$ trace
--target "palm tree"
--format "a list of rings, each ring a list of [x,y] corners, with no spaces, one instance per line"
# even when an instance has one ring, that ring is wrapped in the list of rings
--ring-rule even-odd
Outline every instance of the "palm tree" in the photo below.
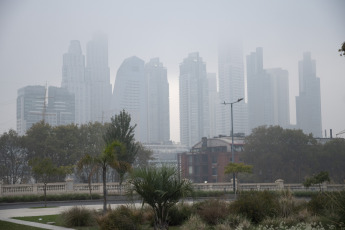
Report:
[[[192,185],[190,181],[186,180],[179,180],[178,171],[174,168],[166,166],[163,166],[159,168],[152,167],[140,168],[133,170],[129,182],[128,191],[129,195],[138,194],[142,198],[143,204],[148,204],[153,210],[155,218],[154,221],[154,229],[168,229],[168,224],[167,220],[169,209],[175,205],[179,200],[192,192]]]
[[[115,169],[116,168],[123,164],[117,160],[119,155],[123,154],[124,151],[125,153],[125,148],[120,142],[116,141],[114,141],[106,147],[102,153],[99,156],[93,157],[89,155],[85,155],[78,163],[78,168],[86,165],[93,166],[92,169],[93,168],[92,172],[96,171],[96,168],[101,168],[102,170],[103,192],[103,210],[104,214],[106,212],[107,200],[107,194],[106,185],[107,177],[106,179],[107,169],[110,167]],[[93,175],[89,175],[89,183],[90,195],[91,193],[91,176]]]

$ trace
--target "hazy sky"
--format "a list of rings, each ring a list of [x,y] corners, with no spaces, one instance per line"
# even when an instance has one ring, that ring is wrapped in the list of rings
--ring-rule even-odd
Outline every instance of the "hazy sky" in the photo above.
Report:
[[[175,141],[179,141],[178,100],[178,86],[179,64],[189,53],[197,51],[206,63],[208,72],[217,72],[217,53],[219,41],[226,37],[243,38],[244,57],[258,47],[264,47],[264,68],[280,67],[289,71],[291,123],[295,123],[295,98],[298,94],[298,61],[302,59],[303,52],[310,51],[317,64],[317,75],[321,81],[322,129],[333,129],[334,134],[345,129],[345,57],[340,57],[337,51],[345,40],[345,1],[325,0],[288,0],[233,1],[181,0],[168,1],[158,0],[114,1],[34,0],[30,1],[20,0],[0,0],[0,134],[11,128],[16,129],[16,105],[17,89],[29,85],[51,85],[60,86],[62,75],[62,55],[67,51],[70,40],[80,40],[84,54],[86,54],[86,44],[92,37],[95,32],[100,31],[108,35],[109,43],[109,65],[111,72],[111,84],[114,84],[117,70],[125,58],[135,55],[147,62],[150,58],[159,57],[167,69],[170,86],[171,130],[171,138]]]

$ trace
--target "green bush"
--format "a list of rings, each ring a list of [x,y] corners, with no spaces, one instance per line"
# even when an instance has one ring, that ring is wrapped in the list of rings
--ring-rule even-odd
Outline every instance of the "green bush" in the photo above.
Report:
[[[307,207],[310,212],[315,215],[327,215],[328,209],[329,211],[330,202],[329,197],[324,193],[317,193],[311,197],[311,199],[308,203]]]
[[[220,229],[220,227],[225,225],[230,227],[230,229],[249,229],[250,225],[251,227],[250,221],[246,218],[240,215],[235,214],[230,214],[222,224],[222,225],[215,229]]]
[[[229,214],[228,204],[224,201],[219,200],[215,199],[211,199],[200,202],[194,205],[196,212],[201,218],[203,220],[208,224],[211,225],[215,225],[220,222],[226,219],[226,218]]]
[[[279,205],[278,206],[277,215],[284,218],[297,214],[299,211],[305,208],[306,208],[306,201],[301,200],[297,200],[289,190],[285,190],[279,193],[278,203]]]
[[[273,193],[268,191],[253,191],[249,192],[245,192],[240,195],[237,200],[233,202],[230,206],[230,211],[233,213],[246,216],[249,219],[256,224],[260,222],[267,217],[272,217],[276,215],[279,208],[278,197],[277,193]]]
[[[189,219],[179,228],[182,230],[205,230],[209,229],[208,227],[198,215],[191,215]]]
[[[75,206],[61,213],[61,219],[65,226],[70,227],[72,227],[91,226],[95,224],[95,212],[84,207]]]
[[[24,202],[29,202],[44,201],[44,195],[26,195],[22,196],[9,196],[1,197],[0,199],[0,203],[5,203]],[[91,195],[87,194],[60,194],[58,195],[47,195],[47,201],[56,201],[75,200],[89,200]],[[97,194],[92,194],[92,199],[101,199],[101,195]]]
[[[168,218],[169,226],[175,226],[180,225],[188,219],[191,215],[193,211],[192,208],[192,206],[188,204],[178,204],[174,206],[169,210],[169,216]]]
[[[108,210],[107,214],[104,216],[100,216],[97,220],[98,223],[101,229],[108,230],[108,229],[117,230],[133,230],[140,229],[140,226],[143,222],[142,213],[139,211],[128,207],[123,205],[122,205],[113,210]]]

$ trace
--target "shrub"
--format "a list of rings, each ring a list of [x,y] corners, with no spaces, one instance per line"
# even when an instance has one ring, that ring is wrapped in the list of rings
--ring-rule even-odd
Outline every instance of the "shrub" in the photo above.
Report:
[[[278,199],[278,207],[277,214],[281,217],[285,217],[285,218],[298,213],[305,205],[306,203],[302,201],[298,201],[292,194],[289,190],[285,190],[281,192]]]
[[[231,227],[231,229],[238,229],[236,228],[246,229],[250,228],[251,225],[249,220],[246,218],[240,215],[238,215],[230,214],[225,221],[225,223]]]
[[[322,215],[327,214],[327,209],[329,209],[330,201],[328,197],[327,197],[325,193],[316,193],[318,194],[313,195],[311,199],[308,203],[307,207],[310,212],[315,215]]]
[[[23,196],[9,196],[1,197],[0,200],[1,203],[6,203],[23,202],[27,202],[44,201],[44,196],[42,195],[25,195]],[[47,201],[54,201],[73,200],[89,200],[91,195],[87,194],[61,194],[59,195],[47,195]],[[102,197],[98,194],[92,194],[92,199],[99,199]]]
[[[169,226],[173,226],[180,225],[188,219],[191,215],[193,210],[192,211],[192,206],[188,204],[178,204],[174,206],[169,210],[169,216],[168,218]]]
[[[207,230],[208,228],[208,227],[199,216],[195,215],[191,215],[189,219],[179,228],[182,230]]]
[[[279,207],[277,194],[266,191],[261,192],[257,191],[252,191],[250,192],[246,192],[241,194],[236,201],[235,201],[230,205],[230,209],[232,213],[243,215],[250,219],[254,224],[260,223],[263,219],[267,217],[271,217],[275,216]]]
[[[70,227],[90,226],[91,226],[95,224],[95,212],[84,207],[83,207],[76,206],[72,208],[65,211],[61,213],[61,218],[65,226]]]
[[[214,199],[210,199],[196,204],[195,206],[197,214],[208,224],[212,225],[216,225],[217,223],[222,221],[225,220],[229,213],[228,204],[224,201],[222,201]]]
[[[140,224],[144,223],[142,217],[141,212],[123,205],[120,206],[114,210],[108,210],[107,214],[98,218],[97,219],[98,225],[99,223],[101,229],[123,230],[133,230],[140,229]]]

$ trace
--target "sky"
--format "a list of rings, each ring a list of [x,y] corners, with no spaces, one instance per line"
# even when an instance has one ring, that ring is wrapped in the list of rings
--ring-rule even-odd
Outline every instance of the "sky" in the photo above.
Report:
[[[84,55],[86,52],[86,44],[96,32],[107,33],[109,48],[109,61],[111,84],[114,84],[117,70],[124,59],[134,55],[147,62],[157,56],[167,69],[170,87],[171,137],[173,141],[179,141],[179,108],[178,87],[179,65],[188,54],[197,51],[206,63],[208,73],[218,73],[218,44],[225,39],[242,39],[244,57],[254,51],[256,47],[263,47],[264,55],[264,68],[274,68],[278,67],[288,70],[289,74],[291,123],[295,125],[295,98],[298,94],[298,63],[302,58],[304,52],[311,52],[312,59],[316,60],[316,71],[321,83],[322,128],[329,134],[329,129],[333,129],[333,135],[345,129],[345,57],[340,57],[338,50],[345,39],[345,0],[291,0],[287,1],[279,0],[216,0],[212,1],[202,0],[147,0],[108,1],[68,0],[0,0],[0,134],[16,127],[16,104],[17,90],[28,85],[49,85],[60,86],[62,77],[62,55],[67,52],[70,40],[80,40]]]

